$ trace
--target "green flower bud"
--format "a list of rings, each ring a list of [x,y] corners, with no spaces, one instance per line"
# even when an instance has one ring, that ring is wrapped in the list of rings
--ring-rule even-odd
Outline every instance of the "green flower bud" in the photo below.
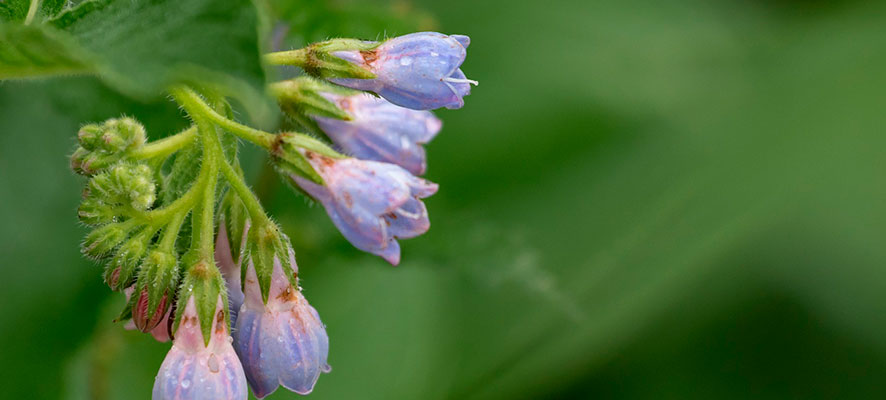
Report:
[[[89,182],[84,194],[84,199],[78,211],[79,218],[86,224],[94,225],[114,221],[121,213],[121,209],[133,209],[139,211],[143,211],[152,207],[156,199],[156,185],[153,180],[154,172],[146,164],[118,163],[107,170],[93,177]]]
[[[91,197],[86,197],[78,208],[78,216],[81,222],[90,226],[97,226],[116,221],[117,215],[114,209],[98,199]]]
[[[91,124],[83,126],[78,133],[78,139],[80,146],[71,157],[71,165],[75,172],[86,175],[92,175],[123,158],[127,152],[143,146],[147,140],[144,128],[139,122],[131,118],[125,117],[116,119],[110,119],[101,124]]]
[[[126,117],[107,120],[101,124],[91,124],[83,126],[78,133],[78,139],[80,146],[87,150],[103,150],[109,152],[121,152],[133,149],[143,145],[146,140],[145,129],[139,122],[132,118]]]
[[[131,230],[131,224],[123,223],[111,223],[95,229],[87,235],[82,245],[82,252],[89,257],[99,259],[105,256],[126,240]]]
[[[112,290],[121,290],[131,285],[135,275],[136,270],[144,258],[147,252],[153,232],[146,231],[139,234],[122,244],[117,250],[114,256],[107,265],[105,270],[104,279]]]
[[[88,124],[81,127],[78,133],[78,142],[83,149],[91,151],[94,150],[100,146],[100,141],[104,131],[101,125],[97,124]]]

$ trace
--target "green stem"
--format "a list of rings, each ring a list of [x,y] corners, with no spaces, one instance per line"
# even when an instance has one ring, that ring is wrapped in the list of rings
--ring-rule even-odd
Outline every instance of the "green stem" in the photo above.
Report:
[[[134,151],[130,152],[130,156],[136,159],[143,160],[155,158],[163,158],[170,155],[188,145],[191,144],[197,132],[197,128],[192,126],[186,130],[174,135],[149,143]]]
[[[250,217],[254,224],[258,225],[262,223],[271,223],[263,209],[259,201],[255,195],[233,168],[226,162],[220,163],[222,174],[229,183],[233,189],[242,200],[244,205],[249,213]]]
[[[173,253],[175,249],[175,243],[184,220],[188,212],[188,211],[176,213],[167,225],[163,233],[163,235],[159,244],[159,249],[169,253]]]
[[[265,54],[263,59],[268,63],[274,65],[292,65],[300,67],[305,67],[308,63],[309,56],[307,47],[302,49],[276,52]]]
[[[202,117],[216,124],[222,128],[244,139],[252,142],[266,149],[271,149],[272,145],[275,141],[276,135],[246,126],[229,119],[218,113],[210,106],[195,92],[189,88],[183,87],[170,89],[170,92],[176,100],[194,117]]]
[[[198,199],[198,196],[202,193],[202,189],[209,177],[202,169],[197,179],[188,190],[186,193],[165,207],[145,213],[142,218],[145,223],[158,226],[168,223],[170,219],[180,212],[186,212],[192,208]]]
[[[218,139],[215,128],[199,115],[193,113],[185,106],[197,126],[199,131],[204,153],[201,170],[201,174],[205,171],[208,176],[208,180],[202,189],[202,194],[198,208],[193,217],[194,229],[192,239],[192,246],[197,246],[202,257],[212,260],[214,249],[214,215],[216,191],[218,176],[219,163],[223,158],[223,153],[214,149],[214,144]]]
[[[36,15],[36,13],[40,6],[41,0],[31,0],[28,11],[26,17],[24,21],[24,25],[29,25],[33,20]]]

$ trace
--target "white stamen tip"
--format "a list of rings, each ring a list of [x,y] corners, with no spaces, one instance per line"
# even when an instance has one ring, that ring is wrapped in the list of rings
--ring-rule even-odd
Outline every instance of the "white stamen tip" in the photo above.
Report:
[[[402,208],[398,208],[394,211],[397,213],[411,219],[418,219],[422,217],[423,216],[419,213],[412,213],[407,211]]]
[[[475,85],[473,86],[478,86],[479,82],[475,80],[448,77],[441,79],[446,82],[457,83],[467,83]]]

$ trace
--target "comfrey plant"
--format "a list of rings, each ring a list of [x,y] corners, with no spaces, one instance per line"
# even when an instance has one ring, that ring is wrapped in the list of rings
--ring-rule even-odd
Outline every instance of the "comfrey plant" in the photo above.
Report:
[[[143,125],[128,116],[83,126],[78,133],[79,146],[70,158],[73,170],[89,178],[79,210],[80,221],[93,228],[83,241],[82,253],[105,264],[104,279],[111,289],[127,294],[128,302],[119,319],[128,320],[127,327],[150,333],[158,340],[173,343],[156,376],[152,399],[246,399],[249,387],[257,398],[264,398],[281,386],[299,394],[310,394],[321,374],[329,371],[329,337],[318,313],[301,293],[295,249],[279,226],[268,215],[245,181],[238,162],[238,138],[266,150],[280,174],[295,188],[321,204],[343,236],[356,247],[397,265],[402,257],[398,240],[419,236],[431,227],[423,199],[434,194],[439,186],[419,177],[426,169],[425,145],[439,132],[443,123],[428,110],[440,107],[460,108],[472,82],[460,70],[469,40],[466,36],[416,33],[379,42],[339,39],[313,44],[303,49],[266,54],[268,64],[300,66],[307,75],[268,85],[284,114],[317,137],[294,131],[271,133],[236,122],[226,97],[210,85],[176,85],[166,91],[193,122],[189,129],[149,143]]]

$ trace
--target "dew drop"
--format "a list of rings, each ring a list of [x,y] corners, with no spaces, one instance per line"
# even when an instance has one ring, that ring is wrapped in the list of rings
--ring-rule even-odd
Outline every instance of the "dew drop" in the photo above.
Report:
[[[407,56],[400,59],[400,64],[403,66],[407,66],[411,64],[413,60],[412,59],[412,58]]]
[[[430,52],[430,55],[433,57],[437,57],[440,55],[436,52],[432,52],[434,51]]]
[[[213,352],[213,354],[211,354],[208,360],[208,364],[209,370],[213,373],[218,373],[219,371],[219,364],[216,356]]]
[[[185,389],[187,389],[190,385],[190,380],[186,380],[188,379],[181,381],[181,387]]]

